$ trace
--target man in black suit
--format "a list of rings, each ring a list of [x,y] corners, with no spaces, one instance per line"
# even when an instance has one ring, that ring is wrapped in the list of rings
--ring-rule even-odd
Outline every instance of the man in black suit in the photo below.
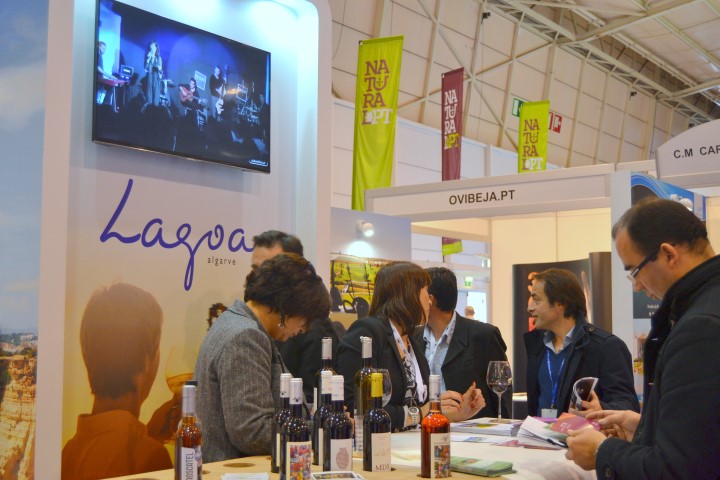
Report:
[[[424,352],[430,366],[430,373],[441,375],[441,390],[465,392],[473,381],[481,389],[486,405],[477,413],[475,417],[495,417],[498,412],[498,396],[487,386],[486,375],[489,361],[506,361],[506,346],[497,327],[479,321],[466,319],[455,312],[458,293],[456,276],[451,270],[441,267],[426,268],[433,281],[428,289],[431,303],[427,326],[415,331],[415,337],[419,345],[424,347]],[[503,396],[502,416],[506,418],[511,417],[511,391],[506,391]]]
[[[706,225],[681,203],[672,200],[644,199],[625,212],[613,227],[612,234],[616,251],[635,291],[642,291],[661,302],[652,319],[652,325],[644,350],[644,401],[642,414],[630,411],[602,411],[587,415],[601,424],[602,433],[588,428],[572,432],[567,441],[569,449],[565,455],[586,470],[595,469],[597,478],[638,480],[665,478],[696,480],[720,478],[720,414],[720,383],[716,377],[720,364],[720,261],[709,241]]]

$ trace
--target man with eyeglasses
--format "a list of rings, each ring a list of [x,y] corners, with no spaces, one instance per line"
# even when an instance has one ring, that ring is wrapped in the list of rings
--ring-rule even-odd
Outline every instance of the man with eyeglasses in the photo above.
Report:
[[[569,447],[567,457],[585,469],[595,469],[599,478],[636,479],[674,478],[687,479],[720,479],[720,382],[717,375],[720,370],[720,262],[709,242],[705,225],[683,205],[670,200],[648,199],[637,204],[627,211],[614,226],[612,232],[615,246],[636,291],[644,291],[650,296],[662,301],[652,320],[652,326],[644,350],[645,400],[642,414],[624,411],[605,411],[588,414],[602,425],[601,432],[589,429],[572,432],[567,442]]]

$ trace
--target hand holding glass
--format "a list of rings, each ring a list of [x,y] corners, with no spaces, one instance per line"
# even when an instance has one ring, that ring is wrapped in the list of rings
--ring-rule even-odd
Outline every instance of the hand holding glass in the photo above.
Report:
[[[505,392],[512,382],[512,375],[510,365],[508,361],[491,361],[489,363],[486,380],[488,385],[498,396],[498,421],[502,421],[501,411],[502,407],[501,402],[501,395]]]

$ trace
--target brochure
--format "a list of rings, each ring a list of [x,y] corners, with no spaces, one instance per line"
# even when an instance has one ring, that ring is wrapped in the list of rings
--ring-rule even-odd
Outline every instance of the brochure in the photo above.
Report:
[[[488,477],[495,477],[516,472],[513,468],[512,462],[502,461],[492,461],[473,458],[452,456],[450,466],[451,471],[459,472]]]
[[[577,430],[590,427],[600,431],[600,426],[597,422],[569,413],[564,413],[552,422],[546,422],[534,417],[527,417],[520,427],[518,435],[524,436],[536,439],[540,439],[557,446],[567,447],[565,442],[568,430]]]
[[[451,424],[451,431],[454,433],[468,433],[478,435],[493,435],[514,436],[517,432],[522,422],[519,420],[507,420],[503,419],[500,423],[496,418],[484,417],[482,418]]]
[[[584,410],[582,403],[583,400],[588,401],[591,393],[594,389],[599,379],[595,377],[585,377],[577,380],[573,386],[570,404],[572,406],[579,410]]]
[[[310,477],[314,480],[329,480],[352,479],[356,479],[365,480],[361,475],[351,471],[327,471],[323,472],[313,472]]]
[[[226,473],[221,476],[221,480],[269,480],[269,473]]]
[[[537,418],[529,416],[522,423],[519,430],[518,435],[542,440],[548,443],[566,448],[567,446],[564,442],[567,435],[564,433],[553,431],[550,428],[552,424],[544,422]]]

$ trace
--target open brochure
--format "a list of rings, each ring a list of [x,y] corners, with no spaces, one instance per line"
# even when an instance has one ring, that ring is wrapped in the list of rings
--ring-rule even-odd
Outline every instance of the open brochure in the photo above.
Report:
[[[485,417],[476,419],[451,424],[451,431],[454,433],[466,433],[478,435],[492,435],[515,436],[522,421],[518,420],[508,420],[504,419],[499,422],[496,418]]]
[[[591,421],[579,416],[568,413],[564,413],[553,421],[547,422],[535,417],[527,417],[522,423],[519,430],[518,435],[543,440],[551,444],[558,446],[567,447],[565,442],[568,430],[577,430],[589,427],[599,430],[600,426],[597,422]]]

